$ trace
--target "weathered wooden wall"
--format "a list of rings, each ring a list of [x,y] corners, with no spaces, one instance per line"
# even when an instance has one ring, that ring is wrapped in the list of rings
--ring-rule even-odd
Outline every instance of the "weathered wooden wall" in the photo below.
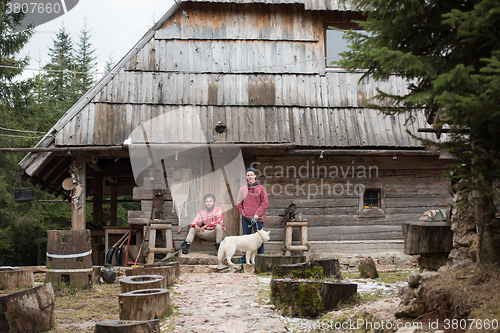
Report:
[[[361,74],[325,70],[324,49],[324,24],[361,19],[360,14],[348,11],[307,11],[300,5],[288,5],[209,3],[186,2],[182,8],[189,13],[189,20],[179,11],[174,13],[127,63],[56,136],[56,145],[120,145],[140,124],[145,124],[151,134],[148,139],[155,143],[183,142],[292,143],[309,146],[421,146],[419,142],[406,134],[403,118],[385,118],[362,106],[380,89],[391,94],[407,94],[407,83],[396,76],[386,82],[360,81]],[[214,126],[219,120],[227,125],[227,131],[220,135],[214,132]],[[412,129],[423,126],[425,119],[418,115]],[[318,133],[317,139],[310,136],[313,131]]]
[[[361,242],[382,241],[387,247],[390,241],[398,241],[402,244],[402,231],[401,226],[402,222],[417,221],[421,214],[430,209],[445,208],[453,200],[446,188],[445,181],[442,177],[446,164],[436,157],[399,156],[395,161],[391,156],[383,157],[353,156],[326,157],[320,160],[318,156],[310,157],[287,156],[289,157],[258,157],[256,165],[260,171],[259,181],[266,186],[269,197],[269,205],[265,227],[271,230],[271,241],[267,248],[271,251],[279,251],[283,243],[283,224],[280,216],[292,201],[298,206],[298,213],[308,220],[309,241],[313,250],[324,252],[344,252],[345,248]],[[381,188],[385,198],[385,216],[368,218],[360,217],[360,198],[355,192],[355,186],[361,184],[368,188]],[[293,239],[299,240],[298,228]],[[376,242],[372,242],[376,251]]]

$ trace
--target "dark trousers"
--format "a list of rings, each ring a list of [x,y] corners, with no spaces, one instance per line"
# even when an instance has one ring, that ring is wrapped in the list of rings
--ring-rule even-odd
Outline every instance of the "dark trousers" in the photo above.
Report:
[[[251,225],[251,221],[246,218],[242,216],[242,227],[243,235],[248,235],[258,231],[257,230],[255,229],[255,225],[249,226]],[[264,254],[264,245],[263,243],[259,249],[258,248],[257,254]],[[259,231],[263,228],[263,222],[257,222],[257,225]]]

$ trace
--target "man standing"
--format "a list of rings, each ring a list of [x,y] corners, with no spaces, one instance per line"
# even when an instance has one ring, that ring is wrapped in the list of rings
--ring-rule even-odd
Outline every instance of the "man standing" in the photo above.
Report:
[[[265,213],[268,206],[268,196],[265,187],[256,180],[256,171],[253,167],[246,168],[246,174],[247,184],[241,187],[238,193],[237,202],[237,207],[242,217],[242,229],[244,235],[251,234],[253,228],[253,232],[262,229],[265,220]],[[262,244],[257,253],[262,255],[264,252],[264,244]],[[238,263],[246,263],[244,254]]]
[[[205,240],[215,241],[216,254],[217,254],[220,244],[224,237],[225,225],[224,227],[222,210],[219,207],[215,206],[215,196],[212,194],[207,194],[204,198],[205,209],[198,213],[192,222],[186,239],[181,246],[182,254],[188,254],[190,245],[193,241],[195,236]]]

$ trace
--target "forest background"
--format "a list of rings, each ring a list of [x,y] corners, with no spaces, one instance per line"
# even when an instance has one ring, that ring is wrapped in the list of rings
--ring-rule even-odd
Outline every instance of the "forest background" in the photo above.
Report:
[[[71,36],[63,26],[52,38],[53,44],[49,49],[50,60],[41,71],[31,77],[23,79],[21,75],[30,58],[18,56],[34,32],[33,28],[16,33],[13,28],[21,16],[6,15],[6,0],[0,0],[0,148],[24,148],[33,147],[77,100],[89,89],[93,86],[97,78],[92,72],[96,71],[97,62],[92,42],[92,35],[84,20],[78,36]],[[71,205],[37,187],[34,187],[34,200],[27,203],[16,203],[14,196],[14,189],[32,187],[29,182],[21,180],[19,163],[27,153],[0,151],[0,265],[18,266],[31,265],[44,265],[47,239],[47,230],[71,229]],[[117,225],[127,225],[127,211],[137,209],[136,203],[119,202]],[[92,221],[92,198],[90,195],[87,206],[87,221]],[[109,221],[109,204],[103,203],[103,222]],[[110,71],[114,65],[112,57],[108,57],[104,72]],[[125,196],[119,196],[119,200],[132,198]],[[110,198],[103,197],[103,201]]]

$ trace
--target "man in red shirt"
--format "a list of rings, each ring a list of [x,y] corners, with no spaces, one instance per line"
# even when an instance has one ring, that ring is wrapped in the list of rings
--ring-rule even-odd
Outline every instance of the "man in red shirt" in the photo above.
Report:
[[[205,240],[215,241],[216,254],[217,253],[221,242],[223,240],[225,228],[223,221],[223,216],[222,211],[219,207],[215,206],[215,196],[212,194],[207,194],[204,198],[204,203],[206,208],[198,213],[192,222],[186,239],[181,246],[182,254],[188,254],[190,245],[193,241],[195,236]]]
[[[265,212],[268,206],[268,196],[265,188],[261,183],[256,180],[256,171],[253,167],[246,168],[246,174],[247,184],[241,187],[238,193],[237,202],[237,207],[242,217],[242,227],[243,235],[251,234],[253,228],[253,232],[257,232],[257,230],[261,230],[266,216]],[[262,244],[257,253],[262,255],[264,252],[264,245]],[[245,256],[240,259],[239,263],[246,263]]]

